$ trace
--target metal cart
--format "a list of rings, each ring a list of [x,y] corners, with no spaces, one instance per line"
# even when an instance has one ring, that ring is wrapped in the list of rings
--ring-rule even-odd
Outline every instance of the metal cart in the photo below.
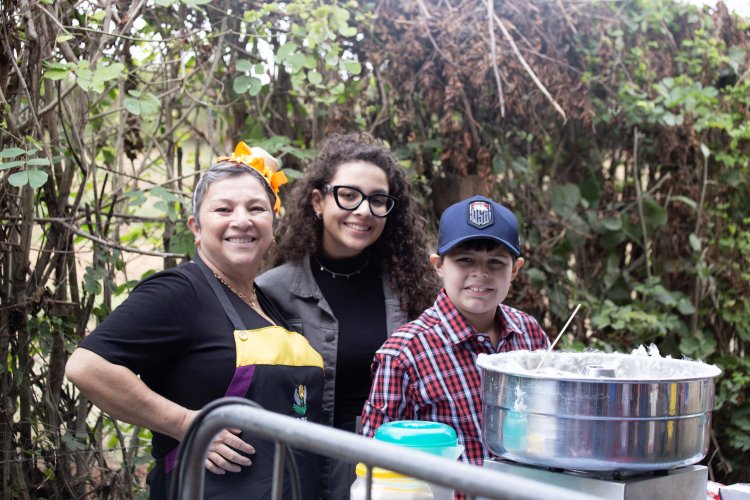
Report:
[[[204,461],[213,437],[224,428],[238,428],[275,442],[274,471],[272,500],[281,500],[287,446],[353,462],[362,462],[368,465],[367,484],[372,485],[372,467],[379,467],[466,493],[468,499],[534,499],[585,500],[598,498],[515,475],[494,471],[368,438],[322,425],[303,421],[254,407],[234,398],[225,398],[203,412],[185,439],[180,462],[175,471],[178,486],[177,496],[182,500],[201,500],[203,491],[205,470]]]

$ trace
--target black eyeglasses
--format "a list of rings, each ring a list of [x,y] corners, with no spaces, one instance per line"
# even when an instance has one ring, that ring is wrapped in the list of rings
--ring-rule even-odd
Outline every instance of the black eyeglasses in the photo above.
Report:
[[[339,208],[349,211],[354,211],[367,199],[370,211],[375,217],[386,217],[395,206],[397,201],[395,197],[385,194],[379,193],[367,195],[358,189],[353,187],[340,185],[332,186],[327,184],[322,188],[325,194],[332,193],[335,200]]]

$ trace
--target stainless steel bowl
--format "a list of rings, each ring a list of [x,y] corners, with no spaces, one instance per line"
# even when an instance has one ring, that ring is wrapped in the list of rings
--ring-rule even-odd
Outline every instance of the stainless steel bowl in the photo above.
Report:
[[[478,363],[482,373],[483,425],[484,440],[490,451],[503,458],[526,464],[581,471],[645,471],[670,469],[697,463],[707,454],[714,393],[714,378],[722,372],[714,366],[692,361],[618,354],[551,352],[540,371],[534,371],[544,355],[543,351],[515,351],[507,353],[479,356]]]

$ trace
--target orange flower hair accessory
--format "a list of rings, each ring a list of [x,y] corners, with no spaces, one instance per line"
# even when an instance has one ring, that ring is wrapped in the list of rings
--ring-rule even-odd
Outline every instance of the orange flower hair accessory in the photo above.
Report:
[[[217,162],[223,161],[245,165],[259,172],[271,188],[276,197],[274,208],[276,214],[280,214],[281,203],[278,191],[280,186],[285,184],[289,181],[283,171],[278,170],[278,161],[263,149],[258,147],[250,147],[243,142],[239,142],[236,147],[234,153],[230,156],[224,156],[217,158]]]

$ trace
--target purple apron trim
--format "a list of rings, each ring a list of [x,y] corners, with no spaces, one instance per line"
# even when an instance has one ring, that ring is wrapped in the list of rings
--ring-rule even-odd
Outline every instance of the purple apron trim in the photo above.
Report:
[[[176,463],[177,455],[179,448],[179,446],[173,449],[164,457],[165,473],[171,473],[174,468]]]
[[[247,366],[237,367],[232,381],[224,396],[228,397],[232,396],[241,397],[245,397],[253,379],[255,369],[255,365],[249,365]],[[175,466],[179,446],[172,450],[164,457],[165,473],[171,473]]]
[[[238,397],[245,397],[250,386],[253,378],[256,365],[249,365],[237,367],[232,381],[226,392],[225,397],[229,397],[233,396]]]

